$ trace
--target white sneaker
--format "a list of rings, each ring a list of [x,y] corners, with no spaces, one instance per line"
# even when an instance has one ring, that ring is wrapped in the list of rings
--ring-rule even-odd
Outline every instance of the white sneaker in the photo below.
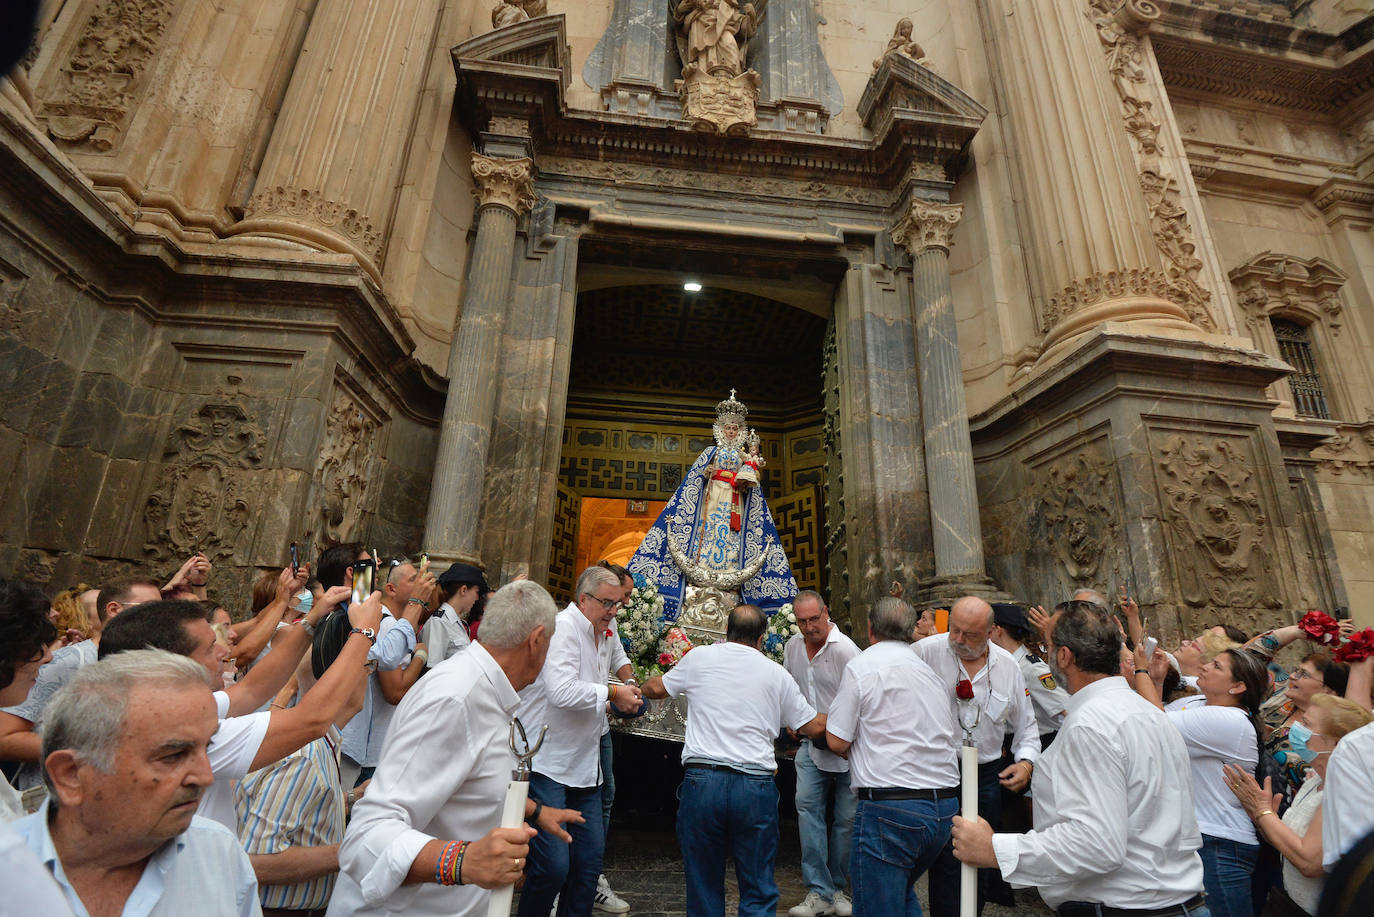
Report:
[[[814,891],[809,891],[801,903],[790,908],[788,914],[792,917],[819,917],[835,913],[831,903],[827,901],[818,893]]]
[[[835,917],[851,917],[852,913],[852,903],[846,894],[842,891],[837,890],[832,901],[832,906]]]
[[[602,912],[614,914],[623,914],[629,912],[631,906],[618,896],[610,887],[604,874],[598,877],[597,889],[594,898],[594,909]]]

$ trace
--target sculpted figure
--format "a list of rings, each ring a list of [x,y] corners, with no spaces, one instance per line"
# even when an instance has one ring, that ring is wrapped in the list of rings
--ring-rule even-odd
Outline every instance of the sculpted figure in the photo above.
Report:
[[[547,0],[502,0],[492,11],[492,20],[493,28],[501,28],[547,14]]]
[[[902,18],[896,25],[893,35],[879,58],[873,61],[873,66],[875,70],[880,67],[884,60],[892,54],[900,54],[910,57],[923,66],[929,67],[930,63],[920,45],[912,40],[913,26],[912,20],[908,18]]]
[[[711,75],[730,78],[744,73],[748,40],[756,33],[761,16],[752,3],[739,4],[738,0],[679,0],[674,9],[679,50],[682,58],[684,79],[697,70]]]

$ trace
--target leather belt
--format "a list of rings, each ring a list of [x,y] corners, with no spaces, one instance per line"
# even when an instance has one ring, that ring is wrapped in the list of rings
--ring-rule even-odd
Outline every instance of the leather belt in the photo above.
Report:
[[[1204,899],[1202,894],[1196,894],[1185,902],[1161,908],[1147,909],[1120,908],[1087,902],[1066,902],[1058,908],[1057,913],[1062,917],[1179,917],[1203,906]]]
[[[959,798],[960,788],[922,789],[889,787],[887,788],[857,788],[853,791],[859,799],[872,801],[889,800],[932,800]]]
[[[753,774],[732,766],[722,764],[706,763],[697,762],[686,764],[683,769],[697,769],[727,772],[751,777],[764,776],[759,774]]]

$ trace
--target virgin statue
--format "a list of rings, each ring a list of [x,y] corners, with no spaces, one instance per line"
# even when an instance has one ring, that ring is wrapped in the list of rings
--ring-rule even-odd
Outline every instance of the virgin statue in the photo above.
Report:
[[[747,409],[731,391],[729,398],[719,403],[713,428],[715,443],[698,456],[628,565],[629,572],[656,586],[664,601],[664,618],[709,633],[723,633],[726,615],[737,602],[748,602],[770,611],[794,599],[798,589],[759,484],[759,469],[765,464],[758,452],[758,435],[746,427]]]

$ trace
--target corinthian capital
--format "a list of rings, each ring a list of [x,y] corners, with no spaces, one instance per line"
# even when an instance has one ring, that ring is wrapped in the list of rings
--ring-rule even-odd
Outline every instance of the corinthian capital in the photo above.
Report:
[[[948,253],[952,232],[962,216],[963,204],[936,203],[917,199],[912,201],[909,210],[892,229],[892,238],[897,244],[905,247],[913,258],[929,249],[939,249]]]
[[[536,201],[532,180],[533,164],[530,158],[509,159],[490,157],[474,151],[471,161],[471,169],[475,182],[474,193],[481,208],[489,205],[505,207],[519,216],[533,208]]]

